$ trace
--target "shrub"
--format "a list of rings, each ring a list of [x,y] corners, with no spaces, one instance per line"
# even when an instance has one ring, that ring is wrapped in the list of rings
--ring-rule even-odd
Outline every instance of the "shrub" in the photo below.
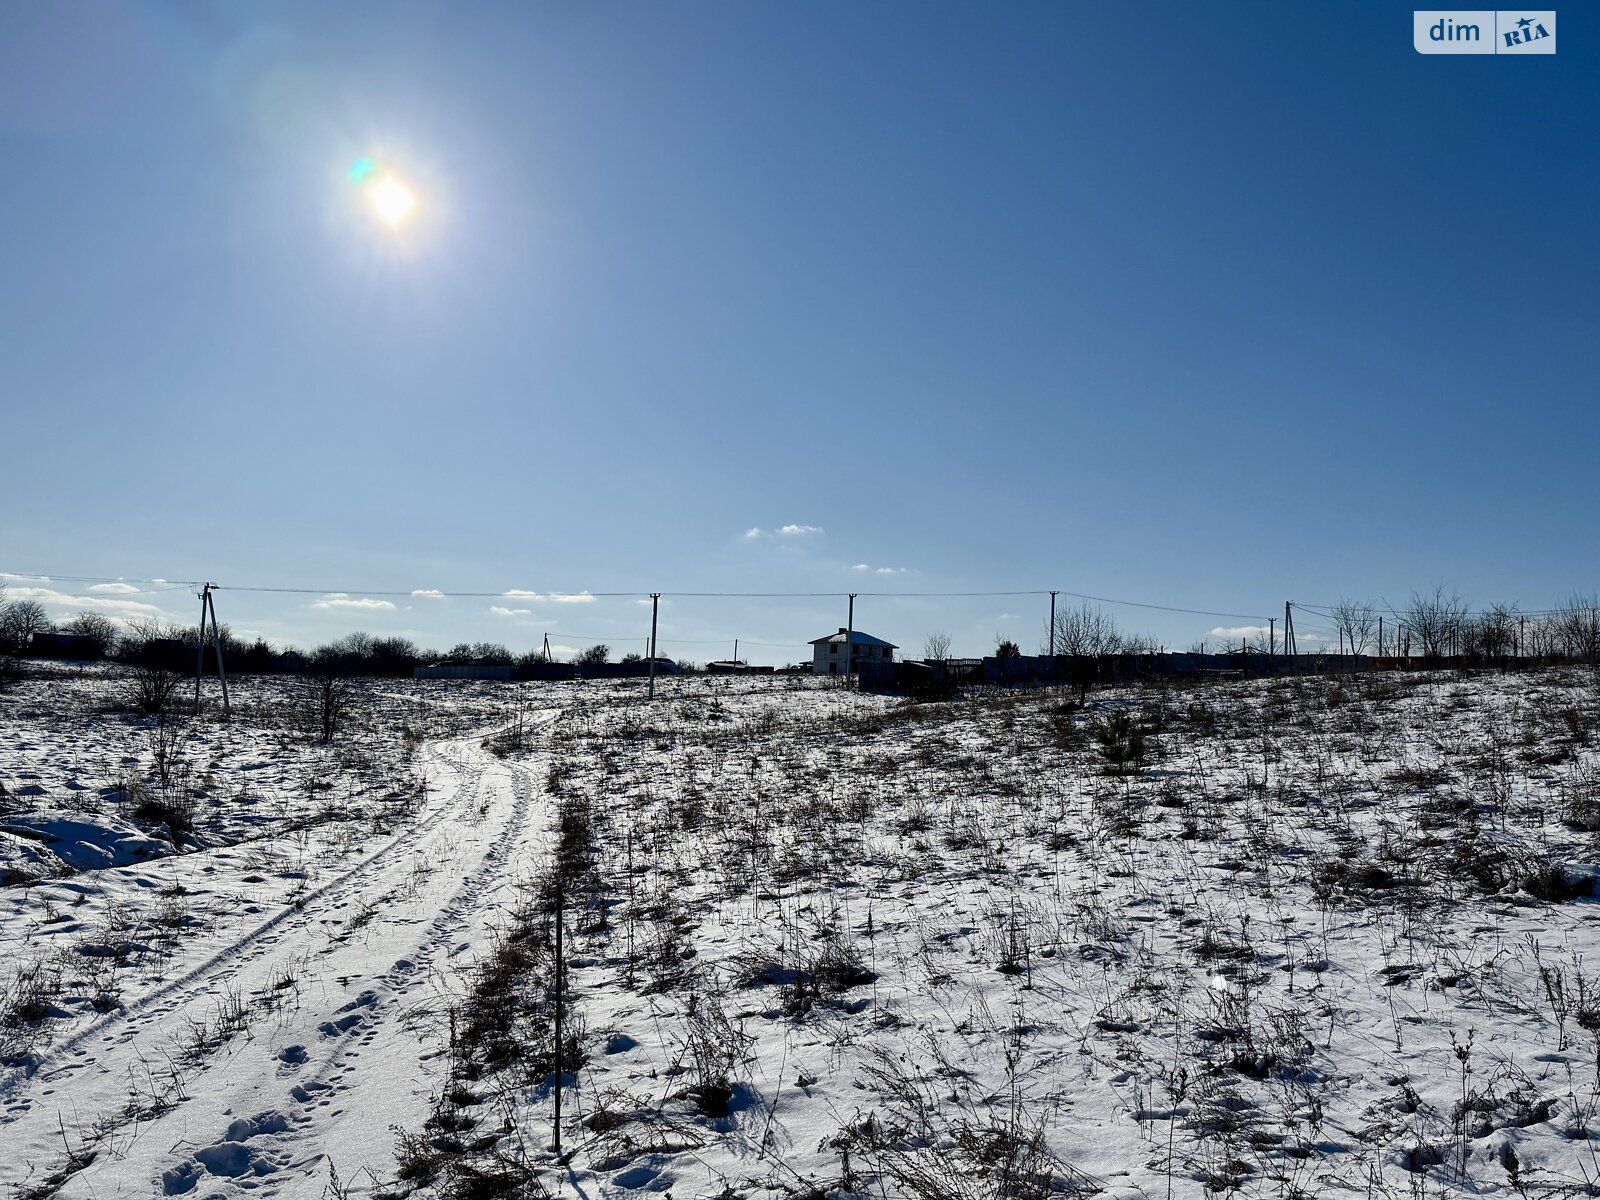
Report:
[[[1103,759],[1115,774],[1125,774],[1130,767],[1142,766],[1145,750],[1143,732],[1139,725],[1127,711],[1118,709],[1093,724],[1093,735]]]

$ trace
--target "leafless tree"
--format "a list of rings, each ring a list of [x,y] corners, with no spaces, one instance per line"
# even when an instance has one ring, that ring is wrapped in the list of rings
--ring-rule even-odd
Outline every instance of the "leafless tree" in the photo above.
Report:
[[[4,687],[17,681],[20,677],[20,669],[5,637],[0,631],[0,687]],[[0,614],[3,614],[7,606],[5,598],[8,588],[4,580],[0,578]]]
[[[1473,620],[1466,622],[1463,637],[1463,652],[1493,659],[1509,657],[1517,641],[1519,615],[1514,607],[1495,603]]]
[[[924,660],[935,661],[947,660],[950,656],[951,646],[951,638],[945,632],[935,632],[928,635],[925,641],[923,649]]]
[[[120,639],[119,655],[128,665],[128,680],[125,692],[126,699],[136,711],[148,715],[164,714],[174,702],[186,676],[180,664],[183,630],[153,618],[145,617],[133,620]]]
[[[576,661],[581,665],[597,665],[606,663],[609,659],[610,653],[610,647],[604,644],[597,644],[586,649],[578,655]]]
[[[1098,607],[1087,601],[1058,613],[1055,625],[1055,644],[1051,651],[1057,655],[1097,657],[1122,652],[1125,647],[1125,640],[1114,618]]]
[[[1451,647],[1452,639],[1458,636],[1468,611],[1466,602],[1454,591],[1448,591],[1441,583],[1426,593],[1414,592],[1402,616],[1408,632],[1418,640],[1425,658],[1440,658]]]
[[[1350,654],[1364,654],[1373,638],[1377,623],[1377,610],[1370,602],[1341,598],[1330,610],[1336,630],[1343,646],[1348,645]]]
[[[346,723],[357,696],[355,676],[357,659],[340,641],[317,648],[306,662],[305,710],[308,721],[321,742],[331,743]]]
[[[0,614],[0,636],[15,646],[19,652],[25,652],[36,635],[53,629],[45,608],[37,600],[23,599],[8,603]]]
[[[1575,593],[1560,606],[1556,615],[1556,623],[1566,653],[1590,664],[1600,664],[1600,599],[1594,594]]]
[[[85,610],[78,613],[62,626],[62,632],[83,639],[91,645],[99,657],[107,657],[118,641],[120,634],[118,624],[103,614]]]

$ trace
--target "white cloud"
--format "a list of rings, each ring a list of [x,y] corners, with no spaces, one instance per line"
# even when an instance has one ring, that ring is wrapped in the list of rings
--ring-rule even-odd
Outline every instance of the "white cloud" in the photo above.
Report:
[[[428,589],[414,589],[410,594],[415,597],[432,598],[443,598],[442,590],[430,588]]]
[[[1207,636],[1231,641],[1242,638],[1251,639],[1269,634],[1268,626],[1248,625],[1237,627],[1214,627],[1209,632]]]
[[[100,612],[125,622],[137,617],[153,617],[165,620],[176,620],[155,604],[110,596],[92,595],[75,595],[37,586],[8,586],[6,600],[34,600],[50,609],[61,610],[61,615],[86,610]]]
[[[114,593],[119,594],[138,593],[141,589],[124,582],[110,582],[106,583],[99,583],[91,585],[88,590],[94,593]]]
[[[822,527],[803,523],[790,523],[773,530],[767,530],[760,527],[751,527],[743,533],[743,540],[752,541],[770,537],[797,538],[823,534],[825,531]]]
[[[389,600],[369,597],[352,597],[345,593],[331,593],[323,596],[313,603],[312,607],[318,609],[332,609],[378,611],[396,611],[396,605]]]
[[[852,566],[852,570],[860,572],[866,572],[871,569],[869,564],[863,563],[859,563]]]
[[[876,569],[875,573],[881,575],[893,575],[906,573],[907,569],[902,567],[897,568],[889,567],[880,567]]]
[[[491,614],[502,617],[512,617],[532,615],[531,610],[524,608],[510,608],[499,605],[492,605],[489,610]]]
[[[510,589],[501,594],[507,598],[559,604],[592,603],[596,598],[587,591],[580,593],[543,593],[522,589]]]

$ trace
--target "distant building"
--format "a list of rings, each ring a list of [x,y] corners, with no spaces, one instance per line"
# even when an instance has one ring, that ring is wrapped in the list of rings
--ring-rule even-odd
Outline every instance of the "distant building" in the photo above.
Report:
[[[893,653],[898,646],[858,630],[852,632],[842,627],[835,634],[812,640],[813,652],[812,674],[820,675],[852,674],[864,663],[885,663],[893,661]]]
[[[508,664],[440,664],[418,665],[413,671],[413,678],[417,680],[439,679],[511,681],[516,675],[516,668]]]

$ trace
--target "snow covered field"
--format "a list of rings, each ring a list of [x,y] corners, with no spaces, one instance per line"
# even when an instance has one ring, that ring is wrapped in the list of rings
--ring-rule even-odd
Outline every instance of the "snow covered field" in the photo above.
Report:
[[[30,680],[0,698],[3,863],[18,877],[75,866],[82,872],[0,891],[0,1195],[117,1195],[1048,1196],[1596,1194],[1600,1179],[1600,948],[1593,891],[1600,812],[1600,689],[1587,673],[1298,679],[1092,694],[1020,693],[920,707],[789,678],[660,680],[654,706],[636,681],[571,685],[372,684],[359,727],[328,748],[305,735],[291,682],[243,681],[234,722],[186,725],[179,773],[196,800],[183,855],[129,791],[163,795],[147,722],[107,709],[116,682],[94,674]],[[556,884],[563,895],[565,983],[563,1157],[552,1152]]]

